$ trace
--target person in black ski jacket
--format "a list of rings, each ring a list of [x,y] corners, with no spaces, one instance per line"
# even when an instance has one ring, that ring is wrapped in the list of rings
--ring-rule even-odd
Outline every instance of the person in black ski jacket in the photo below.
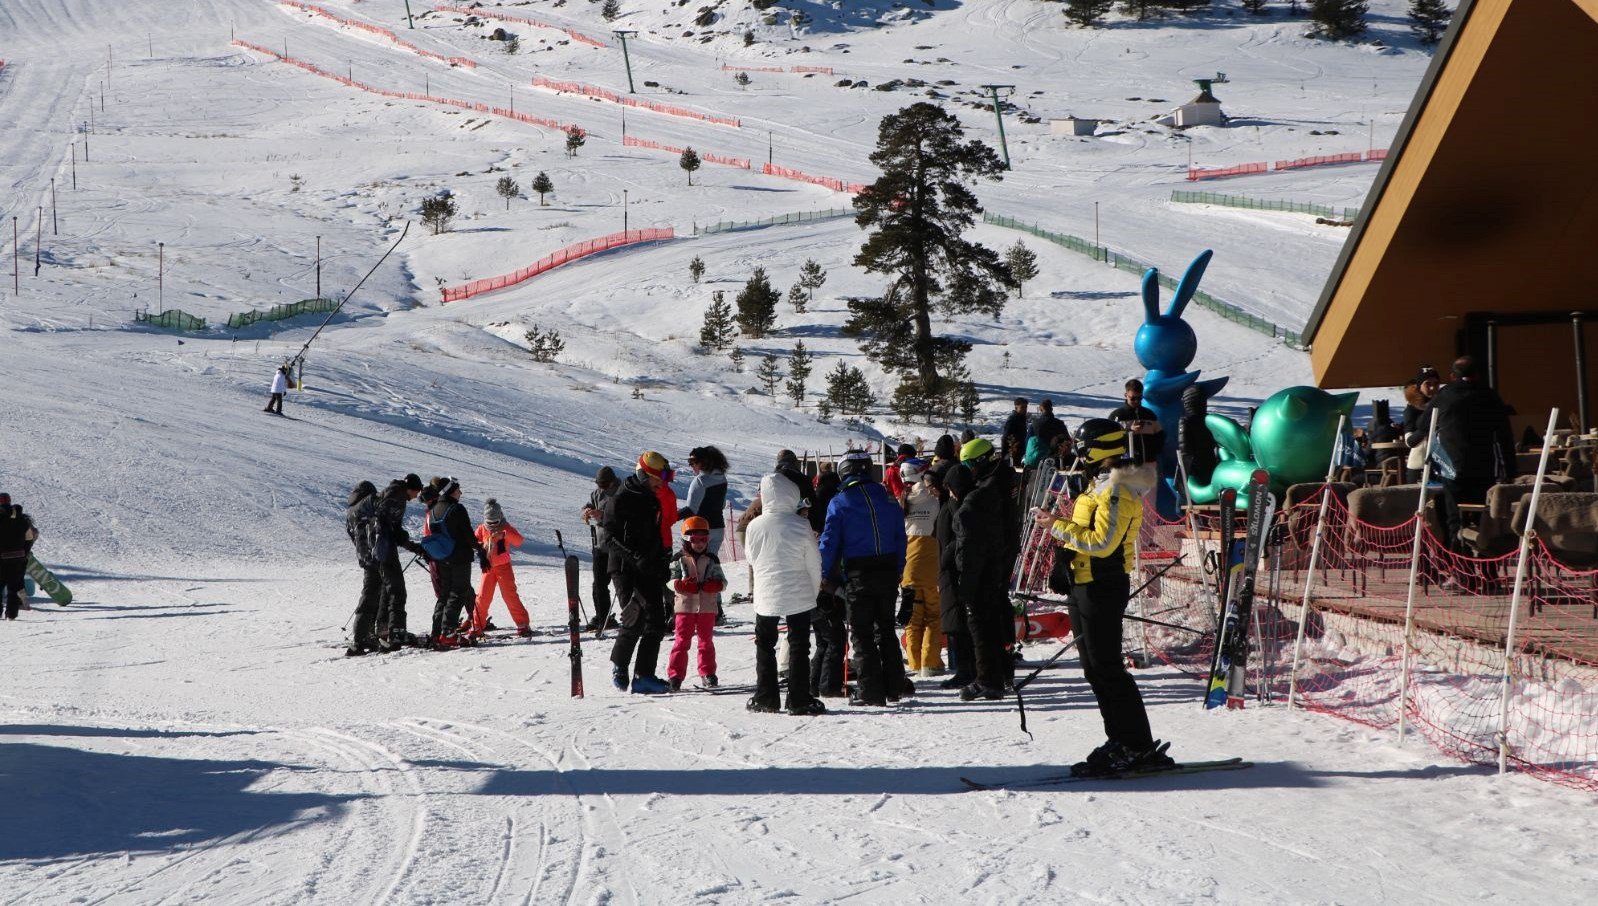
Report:
[[[819,466],[814,485],[814,499],[809,508],[809,520],[813,531],[819,535],[824,526],[826,509],[840,488],[841,480],[831,462],[823,462]]]
[[[1195,385],[1184,389],[1182,397],[1182,414],[1178,426],[1178,449],[1184,475],[1187,480],[1199,484],[1208,484],[1219,461],[1219,457],[1216,440],[1204,421],[1207,415],[1207,399],[1204,389]],[[1185,497],[1187,489],[1181,488],[1181,493]]]
[[[1508,407],[1494,390],[1482,382],[1478,366],[1470,356],[1456,360],[1451,371],[1455,379],[1437,392],[1420,418],[1420,432],[1428,430],[1433,411],[1437,412],[1437,436],[1433,448],[1434,474],[1444,485],[1438,504],[1448,532],[1447,544],[1457,552],[1468,553],[1468,546],[1458,538],[1462,522],[1460,504],[1483,504],[1493,483],[1513,481],[1516,476],[1516,457]]]
[[[1038,408],[1038,414],[1029,428],[1028,437],[1042,437],[1045,441],[1060,435],[1069,436],[1069,432],[1064,422],[1055,415],[1052,400],[1047,398],[1040,401]]]
[[[582,512],[583,520],[591,528],[593,578],[591,591],[596,613],[587,626],[588,631],[595,632],[618,626],[612,612],[610,557],[610,547],[607,534],[601,524],[604,511],[609,501],[621,486],[614,471],[608,465],[599,469],[595,477],[595,488]]]
[[[419,476],[413,473],[390,482],[379,496],[376,503],[376,530],[373,554],[378,562],[382,585],[375,621],[372,631],[380,650],[392,651],[408,643],[406,604],[407,596],[403,566],[400,561],[400,550],[406,550],[419,555],[422,550],[403,527],[407,505],[421,493],[423,484]]]
[[[478,548],[475,531],[467,508],[460,503],[462,489],[458,480],[448,477],[440,487],[438,500],[431,508],[429,515],[433,533],[443,530],[453,542],[448,556],[433,561],[439,585],[439,596],[435,606],[431,630],[431,643],[436,649],[459,648],[461,641],[458,631],[463,611],[473,606],[475,598],[471,570]]]
[[[24,602],[26,566],[37,532],[30,518],[23,511],[21,506],[12,504],[9,494],[0,493],[0,586],[3,586],[5,619],[15,620]]]
[[[1010,528],[1015,522],[1014,471],[996,455],[991,443],[981,438],[967,443],[961,452],[963,467],[969,469],[976,484],[961,502],[954,524],[957,570],[956,593],[963,609],[974,652],[974,681],[961,689],[962,700],[1003,698],[1007,684],[1013,681],[1013,661],[1008,652],[1014,641],[1013,616],[1008,602],[1007,583],[1013,556]]]
[[[670,464],[659,452],[647,451],[640,456],[634,473],[622,482],[620,489],[607,503],[602,523],[610,542],[610,567],[617,596],[621,626],[611,653],[613,684],[620,690],[656,695],[669,690],[669,685],[657,676],[659,649],[668,624],[664,598],[669,572],[669,554],[663,544],[660,525],[662,512],[657,491]]]
[[[355,626],[351,644],[346,652],[346,656],[358,656],[377,649],[378,641],[375,635],[376,618],[383,585],[381,562],[377,556],[378,524],[377,488],[369,481],[362,481],[352,491],[347,500],[346,529],[355,549],[357,561],[363,572],[362,586],[356,609]]]
[[[1011,463],[1012,467],[1019,468],[1022,464],[1028,432],[1028,401],[1021,396],[1014,399],[1014,409],[1004,423],[1001,434],[1002,457]]]
[[[958,594],[960,575],[955,521],[964,499],[972,491],[974,480],[971,471],[956,462],[943,472],[943,500],[933,528],[939,547],[939,578],[941,626],[949,641],[949,667],[954,674],[940,684],[943,689],[961,689],[976,680],[975,657],[965,611]]]

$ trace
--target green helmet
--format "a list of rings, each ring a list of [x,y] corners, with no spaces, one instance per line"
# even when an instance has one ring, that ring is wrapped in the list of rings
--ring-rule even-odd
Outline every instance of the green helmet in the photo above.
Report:
[[[960,450],[960,462],[969,463],[983,460],[994,454],[994,448],[991,442],[979,437],[965,443]]]

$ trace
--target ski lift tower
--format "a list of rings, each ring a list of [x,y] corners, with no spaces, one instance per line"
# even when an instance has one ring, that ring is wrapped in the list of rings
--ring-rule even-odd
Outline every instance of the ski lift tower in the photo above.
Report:
[[[998,132],[1005,170],[1011,169],[1010,159],[1007,147],[1002,118],[1001,97],[1009,97],[1015,92],[1015,85],[986,84],[979,87],[989,92],[993,101],[995,114],[998,126]]]
[[[634,37],[638,34],[637,30],[625,29],[612,30],[614,35],[618,38],[621,44],[628,83],[628,94],[635,94],[633,78],[627,44],[628,37]]]

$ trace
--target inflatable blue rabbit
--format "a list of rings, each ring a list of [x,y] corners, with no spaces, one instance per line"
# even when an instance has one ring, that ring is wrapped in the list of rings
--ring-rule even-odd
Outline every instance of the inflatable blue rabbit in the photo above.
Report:
[[[1167,519],[1179,518],[1181,510],[1176,486],[1178,443],[1178,428],[1182,412],[1181,397],[1189,386],[1199,386],[1207,400],[1220,391],[1228,381],[1226,377],[1198,382],[1199,372],[1186,370],[1196,356],[1197,342],[1195,331],[1180,317],[1193,296],[1213,254],[1211,250],[1204,250],[1190,264],[1177,287],[1169,308],[1162,316],[1159,311],[1159,277],[1157,268],[1145,271],[1142,286],[1145,320],[1135,335],[1134,348],[1140,364],[1148,370],[1144,380],[1144,404],[1156,414],[1164,433],[1164,442],[1157,459],[1161,480],[1156,489],[1156,508]]]

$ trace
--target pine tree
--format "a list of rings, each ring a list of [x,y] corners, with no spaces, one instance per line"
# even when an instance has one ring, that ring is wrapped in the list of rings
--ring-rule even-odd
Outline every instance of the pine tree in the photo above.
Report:
[[[1121,4],[1122,12],[1131,15],[1135,15],[1138,21],[1145,21],[1152,15],[1157,15],[1161,12],[1160,7],[1164,5],[1160,0],[1122,0]]]
[[[1253,15],[1264,15],[1266,11],[1266,6],[1267,0],[1241,0],[1241,5],[1243,9]]]
[[[787,300],[796,313],[805,313],[807,304],[807,293],[801,283],[796,283],[790,289],[787,295]]]
[[[553,183],[546,173],[541,171],[534,179],[531,185],[532,190],[538,193],[540,206],[546,206],[545,195],[554,191]]]
[[[1447,27],[1452,17],[1452,11],[1447,8],[1441,0],[1411,0],[1408,15],[1411,21],[1409,28],[1424,45],[1436,44]]]
[[[818,401],[817,412],[817,419],[824,424],[830,423],[833,413],[833,405],[829,399],[824,397]]]
[[[863,415],[876,402],[863,373],[859,368],[847,365],[841,358],[835,367],[826,377],[827,389],[823,405],[826,412],[834,411],[846,417]]]
[[[807,392],[807,381],[813,370],[813,358],[801,339],[796,343],[789,360],[789,377],[784,387],[797,408],[802,406]]]
[[[813,301],[813,292],[824,285],[827,279],[827,272],[816,262],[812,259],[807,259],[801,267],[799,282],[806,290],[809,295],[808,301]]]
[[[706,351],[719,351],[725,349],[731,344],[735,327],[731,305],[726,302],[724,291],[717,291],[713,293],[711,305],[706,310],[700,333],[700,344]]]
[[[745,355],[741,348],[734,346],[729,356],[729,358],[734,367],[736,373],[743,373],[744,369]]]
[[[616,20],[621,13],[619,0],[604,0],[601,10],[601,15],[607,22]]]
[[[1081,27],[1097,27],[1100,21],[1111,9],[1113,5],[1113,0],[1066,0],[1064,14],[1068,21]]]
[[[891,275],[889,289],[880,299],[850,300],[851,317],[843,329],[847,335],[866,337],[865,354],[890,371],[915,374],[926,387],[934,389],[939,380],[939,366],[958,362],[970,348],[969,343],[933,335],[931,322],[934,307],[944,316],[972,313],[998,316],[1004,304],[1011,276],[997,252],[962,237],[982,210],[968,183],[975,178],[1001,179],[1002,163],[992,149],[980,141],[965,142],[960,120],[934,104],[919,102],[881,120],[877,149],[869,158],[884,174],[854,198],[858,226],[874,229],[853,261],[867,272]]]
[[[1366,16],[1369,9],[1368,0],[1310,0],[1309,9],[1310,18],[1315,24],[1315,35],[1330,40],[1343,40],[1357,36],[1365,31],[1367,26]]]
[[[693,148],[690,146],[684,149],[679,159],[679,165],[688,175],[688,184],[692,186],[693,173],[700,168],[701,164],[700,158]]]
[[[781,379],[781,374],[778,363],[778,358],[772,354],[765,354],[756,372],[756,377],[765,388],[767,396],[775,396],[776,387]]]
[[[750,84],[752,80],[750,76],[747,72],[739,71],[734,75],[733,80],[742,88],[746,88]]]
[[[1005,263],[1016,286],[1018,298],[1024,295],[1024,283],[1038,276],[1036,255],[1018,239],[1015,245],[1006,250]]]
[[[777,309],[782,295],[772,287],[763,267],[757,267],[753,274],[735,300],[738,326],[744,335],[754,339],[761,338],[776,325]]]
[[[694,283],[699,283],[706,269],[705,264],[700,256],[696,256],[690,261],[689,268],[689,273]]]
[[[450,224],[457,211],[455,203],[452,197],[448,195],[438,195],[423,200],[421,207],[421,216],[422,222],[430,227],[435,235],[449,230]]]
[[[564,351],[564,342],[559,333],[553,329],[546,331],[541,330],[536,323],[532,328],[525,333],[525,338],[529,345],[529,351],[534,361],[542,363],[553,363],[557,356]]]
[[[578,125],[573,125],[568,129],[565,142],[565,146],[568,157],[575,157],[579,148],[585,144],[585,136],[583,130]]]
[[[511,200],[516,197],[520,192],[520,187],[514,179],[507,175],[500,178],[496,184],[496,193],[506,199],[507,212],[509,209]]]

